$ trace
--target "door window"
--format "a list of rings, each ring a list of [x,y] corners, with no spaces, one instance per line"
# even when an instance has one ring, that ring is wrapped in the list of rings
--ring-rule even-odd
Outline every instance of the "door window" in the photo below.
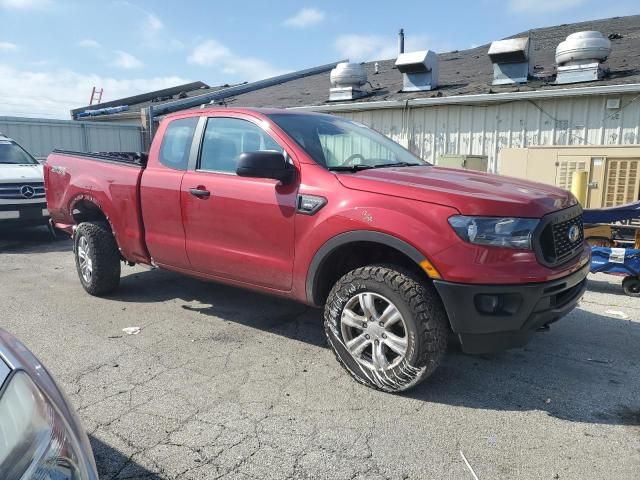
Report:
[[[231,173],[235,173],[236,169],[237,158],[241,153],[270,150],[282,152],[282,147],[259,127],[251,122],[241,119],[221,117],[217,118],[209,118],[206,127],[202,144],[199,170]]]
[[[181,119],[173,120],[166,129],[162,141],[159,158],[161,164],[170,168],[178,170],[186,170],[187,168],[190,150],[196,126],[199,119],[198,117],[191,117]]]

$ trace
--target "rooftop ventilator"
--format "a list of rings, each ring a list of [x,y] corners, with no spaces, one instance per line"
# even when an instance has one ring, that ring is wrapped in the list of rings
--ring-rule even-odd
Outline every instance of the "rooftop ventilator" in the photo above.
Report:
[[[403,74],[403,92],[429,91],[438,87],[438,57],[436,53],[430,50],[418,51],[399,54],[395,63],[396,68]]]
[[[367,75],[363,64],[356,63],[342,62],[337,64],[335,68],[331,70],[330,77],[331,89],[330,87],[329,101],[335,101],[354,100],[366,96],[367,92],[363,88],[367,83]]]
[[[493,85],[500,85],[526,83],[533,69],[533,63],[530,56],[530,41],[528,37],[520,37],[496,41],[492,42],[488,51],[488,55],[493,64]]]
[[[604,76],[605,70],[602,64],[611,53],[611,41],[601,33],[596,31],[584,31],[571,34],[557,46],[555,58],[558,65],[557,70],[556,84],[565,84],[600,80]]]

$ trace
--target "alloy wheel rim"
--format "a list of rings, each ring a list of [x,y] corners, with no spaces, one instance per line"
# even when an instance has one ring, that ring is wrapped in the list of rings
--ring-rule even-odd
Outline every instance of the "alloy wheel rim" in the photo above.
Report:
[[[355,295],[346,303],[341,315],[341,332],[346,348],[356,361],[370,369],[379,370],[388,370],[394,368],[405,358],[408,347],[408,332],[405,321],[397,307],[387,298],[379,294],[371,292],[364,292]]]
[[[78,247],[78,254],[79,266],[82,277],[86,283],[90,283],[92,276],[92,262],[90,256],[90,248],[87,239],[83,236],[79,238]]]

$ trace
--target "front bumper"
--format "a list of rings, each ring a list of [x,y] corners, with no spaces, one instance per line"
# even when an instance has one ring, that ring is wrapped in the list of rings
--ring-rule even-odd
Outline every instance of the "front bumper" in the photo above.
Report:
[[[42,225],[48,223],[49,215],[46,202],[39,202],[37,203],[11,204],[0,204],[0,226],[19,226]]]
[[[589,271],[589,261],[579,269],[566,277],[547,282],[509,285],[489,285],[453,283],[434,279],[434,284],[442,299],[454,333],[459,337],[464,353],[491,353],[525,345],[535,331],[559,319],[567,314],[576,306],[586,289],[586,277]]]

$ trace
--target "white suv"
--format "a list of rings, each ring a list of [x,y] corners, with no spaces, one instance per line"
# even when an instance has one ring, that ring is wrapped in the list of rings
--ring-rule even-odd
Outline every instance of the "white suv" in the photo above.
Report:
[[[17,143],[13,140],[0,134],[0,227],[8,225],[32,225],[47,224],[49,217],[45,196],[42,165]]]

